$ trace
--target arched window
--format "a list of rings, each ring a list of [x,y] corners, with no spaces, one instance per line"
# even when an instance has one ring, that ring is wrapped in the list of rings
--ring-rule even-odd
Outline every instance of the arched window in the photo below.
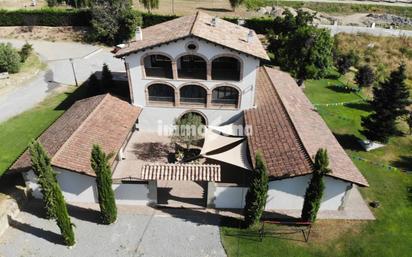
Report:
[[[238,90],[232,87],[228,86],[222,86],[215,88],[212,92],[212,104],[221,105],[227,105],[235,107],[237,107],[239,99],[239,94]]]
[[[170,58],[164,55],[158,54],[152,54],[154,55],[149,55],[145,57],[144,58],[144,65],[146,78],[147,77],[168,78],[172,79],[173,77],[172,67],[172,63]]]
[[[212,61],[212,79],[215,80],[222,80],[239,81],[240,79],[241,64],[239,60],[233,57],[228,57],[224,56],[226,57],[221,57],[217,58]]]
[[[194,55],[185,55],[181,57],[180,57],[177,62],[178,73],[178,77],[182,79],[199,79],[206,80],[207,68],[206,61],[202,58],[198,56]]]
[[[150,104],[150,102],[165,103],[174,103],[175,99],[175,95],[174,90],[170,85],[164,84],[156,83],[158,84],[153,84],[148,87],[148,98]]]
[[[207,98],[207,91],[202,87],[198,85],[185,85],[187,86],[183,86],[180,90],[180,103],[183,104],[202,104],[202,105],[206,104]]]

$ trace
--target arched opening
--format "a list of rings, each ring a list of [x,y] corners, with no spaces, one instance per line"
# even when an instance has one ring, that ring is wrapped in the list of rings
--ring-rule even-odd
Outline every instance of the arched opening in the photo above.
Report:
[[[158,54],[153,54],[145,57],[144,58],[143,63],[144,61],[144,65],[145,73],[146,77],[167,78],[172,79],[173,77],[172,67],[172,63],[170,58],[164,55]]]
[[[177,60],[178,76],[181,79],[197,79],[206,80],[207,78],[207,66],[206,61],[202,58],[198,56],[194,55],[185,55],[181,57]]]
[[[221,86],[214,89],[213,88],[212,95],[212,104],[215,105],[223,105],[232,107],[236,107],[238,106],[239,96],[239,91],[236,89],[232,87],[228,86]]]
[[[180,103],[183,104],[191,104],[206,105],[207,99],[207,90],[202,87],[198,85],[184,85],[180,90]]]
[[[148,99],[149,103],[167,103],[174,104],[175,100],[175,95],[174,88],[166,84],[156,83],[157,84],[153,84],[148,87]]]
[[[195,111],[189,111],[187,112],[182,115],[181,115],[179,119],[187,118],[190,115],[198,117],[200,117],[201,121],[201,122],[203,125],[207,125],[207,121],[205,117],[202,113]]]
[[[215,80],[220,80],[239,81],[240,79],[241,64],[239,60],[233,57],[229,57],[223,56],[225,57],[220,57],[213,60],[212,63],[212,79]]]

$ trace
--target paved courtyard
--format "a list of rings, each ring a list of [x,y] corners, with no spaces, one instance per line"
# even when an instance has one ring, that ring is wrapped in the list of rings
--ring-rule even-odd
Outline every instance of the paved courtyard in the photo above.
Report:
[[[70,249],[63,245],[60,237],[58,228],[53,221],[44,219],[39,203],[29,205],[16,219],[11,220],[11,226],[0,239],[0,256],[4,257],[25,256],[34,256],[38,257],[49,256],[80,256],[84,257],[93,256],[138,256],[175,257],[194,256],[199,257],[226,256],[220,241],[219,229],[217,225],[219,221],[217,216],[202,212],[179,210],[156,210],[147,208],[142,211],[125,208],[120,208],[117,222],[110,226],[97,224],[97,211],[72,206],[70,210],[72,221],[76,226],[75,231],[77,243],[75,247]]]

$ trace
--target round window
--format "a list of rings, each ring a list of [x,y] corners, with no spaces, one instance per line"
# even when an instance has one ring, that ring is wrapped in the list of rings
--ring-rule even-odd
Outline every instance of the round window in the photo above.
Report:
[[[193,43],[189,43],[187,46],[188,50],[189,50],[193,51],[197,49],[197,45]]]

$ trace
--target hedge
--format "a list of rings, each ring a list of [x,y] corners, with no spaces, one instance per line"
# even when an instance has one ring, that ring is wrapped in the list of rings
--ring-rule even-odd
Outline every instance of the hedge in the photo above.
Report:
[[[0,26],[90,26],[91,14],[89,10],[85,9],[67,9],[47,8],[42,9],[32,10],[21,9],[17,10],[0,10]]]
[[[91,14],[90,10],[86,9],[68,9],[44,8],[43,9],[31,10],[24,9],[8,11],[10,10],[0,10],[0,26],[90,26]],[[138,12],[140,11],[135,11],[135,16],[140,16],[139,21],[143,27],[147,27],[180,17],[175,15],[163,15]],[[272,25],[273,19],[267,18],[252,18],[250,19],[246,19],[244,26],[254,30],[259,34],[265,34]],[[238,18],[223,18],[226,20],[237,24]]]

